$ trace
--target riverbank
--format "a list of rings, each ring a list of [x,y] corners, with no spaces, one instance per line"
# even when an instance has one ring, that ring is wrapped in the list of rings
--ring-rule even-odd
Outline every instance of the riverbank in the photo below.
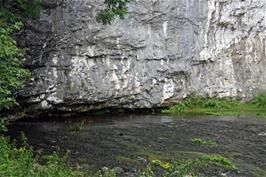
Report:
[[[234,116],[247,115],[261,117],[266,117],[266,93],[262,93],[262,94],[256,96],[248,102],[241,102],[241,101],[223,98],[208,98],[195,95],[192,95],[186,98],[175,105],[167,109],[162,110],[163,113],[179,114],[198,115],[203,115],[226,116]]]

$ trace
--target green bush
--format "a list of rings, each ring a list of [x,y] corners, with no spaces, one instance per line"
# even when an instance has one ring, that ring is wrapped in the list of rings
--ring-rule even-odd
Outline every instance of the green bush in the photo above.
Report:
[[[25,139],[20,147],[16,147],[14,143],[11,142],[9,138],[0,135],[0,176],[11,177],[69,177],[74,177],[83,176],[83,174],[70,168],[65,162],[64,159],[59,158],[57,153],[47,156],[46,156],[40,160],[46,162],[43,164],[38,163],[38,158],[34,154],[32,149],[27,144]]]
[[[23,14],[28,16],[35,17],[39,17],[41,13],[41,0],[31,0],[33,1],[25,0],[14,0],[14,3],[16,3],[16,5],[20,7],[23,12]]]
[[[127,11],[127,7],[125,6],[130,2],[134,0],[105,0],[105,4],[107,5],[106,9],[102,10],[98,15],[98,19],[104,24],[111,24],[112,21],[117,17],[122,18],[126,15]]]
[[[7,4],[0,7],[0,112],[4,108],[9,108],[15,105],[16,101],[14,96],[14,92],[22,88],[25,80],[29,75],[28,71],[22,68],[20,60],[24,54],[23,50],[18,48],[15,40],[12,36],[14,32],[19,31],[23,24],[20,19],[20,16],[27,16],[36,17],[40,15],[41,9],[41,5],[40,0],[34,0],[30,1],[26,0],[15,0],[11,1],[6,1]],[[13,12],[7,7],[11,7],[14,6],[19,9]]]
[[[7,130],[7,129],[5,121],[2,119],[0,119],[0,133],[8,131]]]
[[[251,102],[245,102],[247,103],[226,98],[207,98],[193,94],[190,96],[180,101],[180,102],[173,106],[167,109],[162,110],[163,113],[173,113],[184,114],[203,115],[226,116],[231,116],[250,115],[262,117],[266,117],[266,93],[263,93],[259,95],[254,97]]]
[[[22,88],[26,77],[29,75],[27,71],[21,67],[19,58],[21,58],[23,51],[17,47],[16,41],[12,38],[12,33],[20,29],[22,25],[17,16],[6,10],[0,8],[0,22],[1,20],[0,27],[0,111],[4,108],[9,108],[17,103],[13,94],[15,90]]]

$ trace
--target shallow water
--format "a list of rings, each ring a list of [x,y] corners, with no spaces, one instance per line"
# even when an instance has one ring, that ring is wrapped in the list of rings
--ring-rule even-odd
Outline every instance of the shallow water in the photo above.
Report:
[[[204,116],[182,117],[163,115],[141,115],[120,115],[88,117],[69,119],[22,121],[16,122],[9,127],[9,135],[13,138],[18,138],[22,130],[28,139],[29,144],[33,146],[35,150],[40,151],[45,154],[60,149],[61,153],[70,152],[69,162],[74,166],[79,166],[85,170],[96,170],[105,166],[112,167],[121,167],[126,171],[134,170],[140,167],[145,159],[152,156],[169,160],[174,160],[190,158],[197,153],[220,154],[229,158],[237,165],[238,170],[230,175],[233,176],[263,176],[266,169],[266,120],[249,117],[208,117]],[[202,146],[195,144],[190,140],[194,138],[200,138],[217,142],[219,144],[214,147]],[[79,129],[77,132],[73,132],[73,125]]]

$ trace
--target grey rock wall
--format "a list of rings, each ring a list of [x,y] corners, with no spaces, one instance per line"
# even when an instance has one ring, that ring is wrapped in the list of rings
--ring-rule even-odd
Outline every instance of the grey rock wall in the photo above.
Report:
[[[266,89],[266,0],[139,0],[129,5],[129,15],[123,20],[116,19],[112,25],[103,25],[95,20],[100,9],[104,8],[103,0],[44,0],[44,11],[39,21],[28,21],[25,29],[22,33],[26,40],[20,40],[20,45],[29,49],[28,54],[24,62],[25,66],[31,70],[32,76],[26,87],[20,94],[20,100],[31,110],[87,111],[92,109],[113,107],[126,108],[149,108],[156,107],[180,100],[193,92],[212,96],[248,99],[253,95]]]

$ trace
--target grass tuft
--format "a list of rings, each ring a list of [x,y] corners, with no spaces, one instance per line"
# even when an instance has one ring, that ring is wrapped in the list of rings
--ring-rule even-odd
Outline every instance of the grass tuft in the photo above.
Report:
[[[256,107],[261,108],[266,108],[266,92],[264,93],[263,93],[259,95],[254,97],[252,101],[252,105],[253,103]]]
[[[197,158],[193,159],[178,161],[173,161],[172,163],[166,162],[164,162],[158,159],[153,160],[147,167],[139,176],[144,177],[151,177],[156,176],[154,171],[153,164],[155,167],[159,167],[164,170],[164,172],[162,176],[172,177],[179,176],[177,177],[188,176],[199,176],[199,169],[203,169],[207,167],[214,166],[216,166],[222,169],[234,170],[237,168],[236,167],[233,162],[232,162],[228,159],[222,156],[218,155],[211,155],[205,154]]]
[[[194,144],[203,145],[216,146],[217,144],[217,143],[211,140],[204,140],[200,138],[194,138],[191,140]]]
[[[68,130],[71,132],[75,132],[75,133],[79,132],[83,129],[85,122],[83,119],[82,121],[76,122],[74,122],[68,126]]]

